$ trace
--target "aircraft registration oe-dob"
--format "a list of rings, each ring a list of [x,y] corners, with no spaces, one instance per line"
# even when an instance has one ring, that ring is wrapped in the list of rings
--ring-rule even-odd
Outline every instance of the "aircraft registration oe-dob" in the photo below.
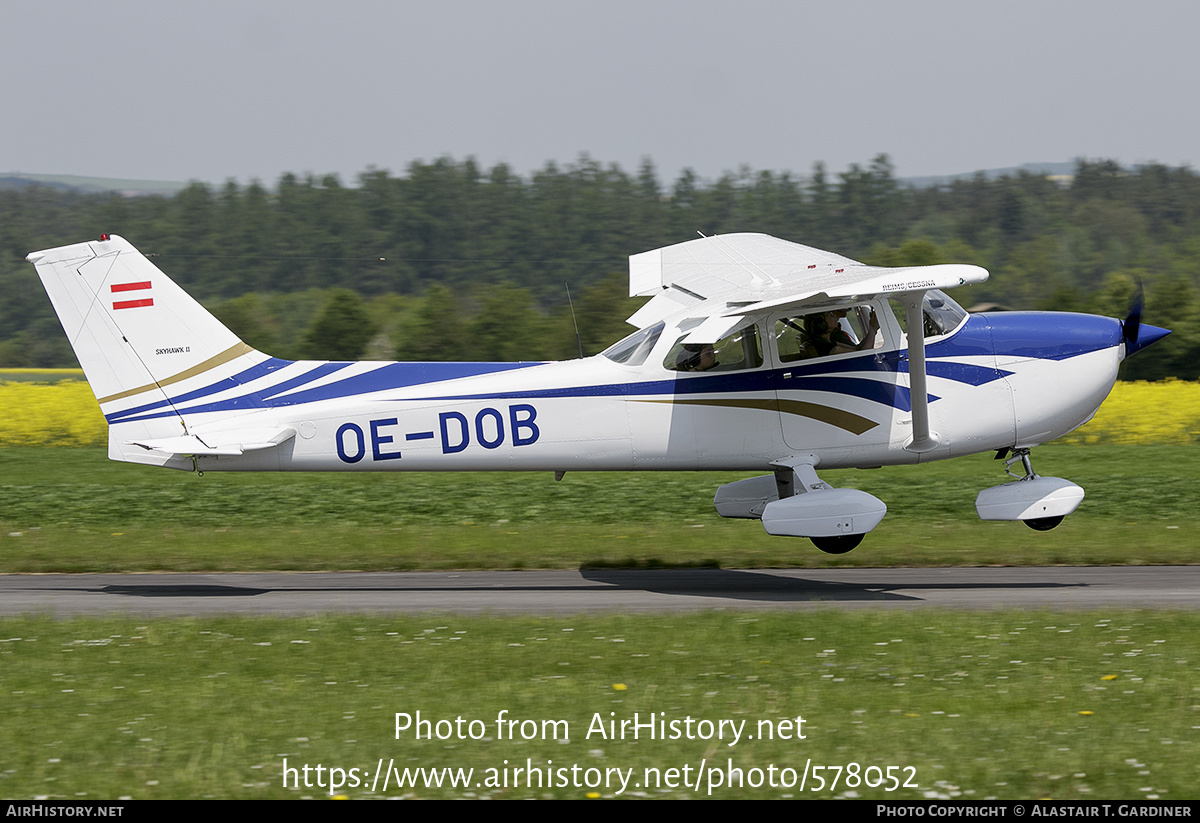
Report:
[[[721,516],[760,519],[769,534],[809,537],[823,552],[842,553],[854,548],[886,516],[886,504],[862,490],[829,487],[816,469],[911,464],[995,450],[1014,480],[979,492],[975,508],[984,520],[1019,520],[1038,530],[1053,528],[1083,500],[1083,489],[1065,479],[1035,475],[1029,450],[1087,423],[1113,387],[1121,360],[1170,332],[1140,323],[1140,306],[1123,320],[1071,313],[1015,312],[968,314],[942,290],[988,279],[985,268],[959,264],[884,269],[762,234],[730,234],[697,239],[629,257],[630,295],[652,298],[628,319],[639,330],[593,357],[563,362],[449,363],[286,361],[248,347],[128,242],[116,235],[30,254],[109,426],[110,459],[196,471],[449,470],[553,471],[558,480],[569,470],[713,470],[768,473],[720,486],[713,501]]]

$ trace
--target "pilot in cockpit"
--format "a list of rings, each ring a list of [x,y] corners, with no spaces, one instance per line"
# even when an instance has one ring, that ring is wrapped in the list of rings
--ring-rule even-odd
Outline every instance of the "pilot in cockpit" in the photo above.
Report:
[[[681,371],[707,371],[718,365],[714,346],[710,343],[704,344],[685,344],[676,359],[676,370]]]
[[[797,339],[804,357],[820,357],[874,348],[876,337],[880,328],[877,316],[868,307],[862,307],[859,311],[864,311],[869,315],[868,332],[862,340],[856,343],[849,333],[841,326],[842,321],[847,315],[847,309],[837,309],[806,315],[803,319],[803,329]]]

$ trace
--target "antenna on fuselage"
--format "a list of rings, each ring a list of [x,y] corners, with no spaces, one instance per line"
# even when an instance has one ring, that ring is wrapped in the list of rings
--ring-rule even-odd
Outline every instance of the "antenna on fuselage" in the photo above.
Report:
[[[573,301],[570,293],[569,284],[564,281],[564,285],[567,293],[570,310],[572,315],[572,319],[575,331],[580,360],[584,358],[580,334],[573,305]]]

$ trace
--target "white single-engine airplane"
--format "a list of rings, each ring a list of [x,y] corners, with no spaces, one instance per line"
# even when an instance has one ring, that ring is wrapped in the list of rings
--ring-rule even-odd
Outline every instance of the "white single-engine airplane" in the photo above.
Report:
[[[630,256],[630,295],[654,297],[628,319],[639,330],[594,357],[564,362],[472,363],[294,362],[273,358],[246,345],[132,246],[118,236],[32,253],[26,258],[35,265],[109,425],[110,459],[200,471],[456,470],[554,471],[559,480],[567,470],[766,470],[769,474],[720,486],[714,501],[721,516],[760,519],[768,533],[809,537],[824,552],[852,550],[886,515],[885,503],[860,490],[832,488],[817,478],[816,468],[866,467],[923,462],[988,451],[1022,464],[1024,477],[980,492],[975,505],[983,520],[1022,520],[1037,530],[1052,528],[1079,505],[1084,491],[1069,481],[1033,474],[1028,451],[1089,421],[1111,389],[1122,359],[1170,332],[1139,323],[1140,308],[1124,320],[1079,314],[1019,312],[969,315],[941,290],[987,280],[986,269],[965,264],[883,269],[762,234],[732,234],[698,239]]]

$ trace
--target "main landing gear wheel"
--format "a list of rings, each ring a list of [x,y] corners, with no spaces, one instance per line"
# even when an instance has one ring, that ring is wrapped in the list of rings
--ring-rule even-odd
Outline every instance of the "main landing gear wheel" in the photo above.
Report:
[[[1036,518],[1023,521],[1029,528],[1039,531],[1048,531],[1053,529],[1059,525],[1063,520],[1064,516],[1051,516],[1053,517]]]
[[[817,548],[823,552],[830,554],[843,554],[849,552],[860,544],[866,535],[860,534],[826,537],[811,537],[810,539]]]

